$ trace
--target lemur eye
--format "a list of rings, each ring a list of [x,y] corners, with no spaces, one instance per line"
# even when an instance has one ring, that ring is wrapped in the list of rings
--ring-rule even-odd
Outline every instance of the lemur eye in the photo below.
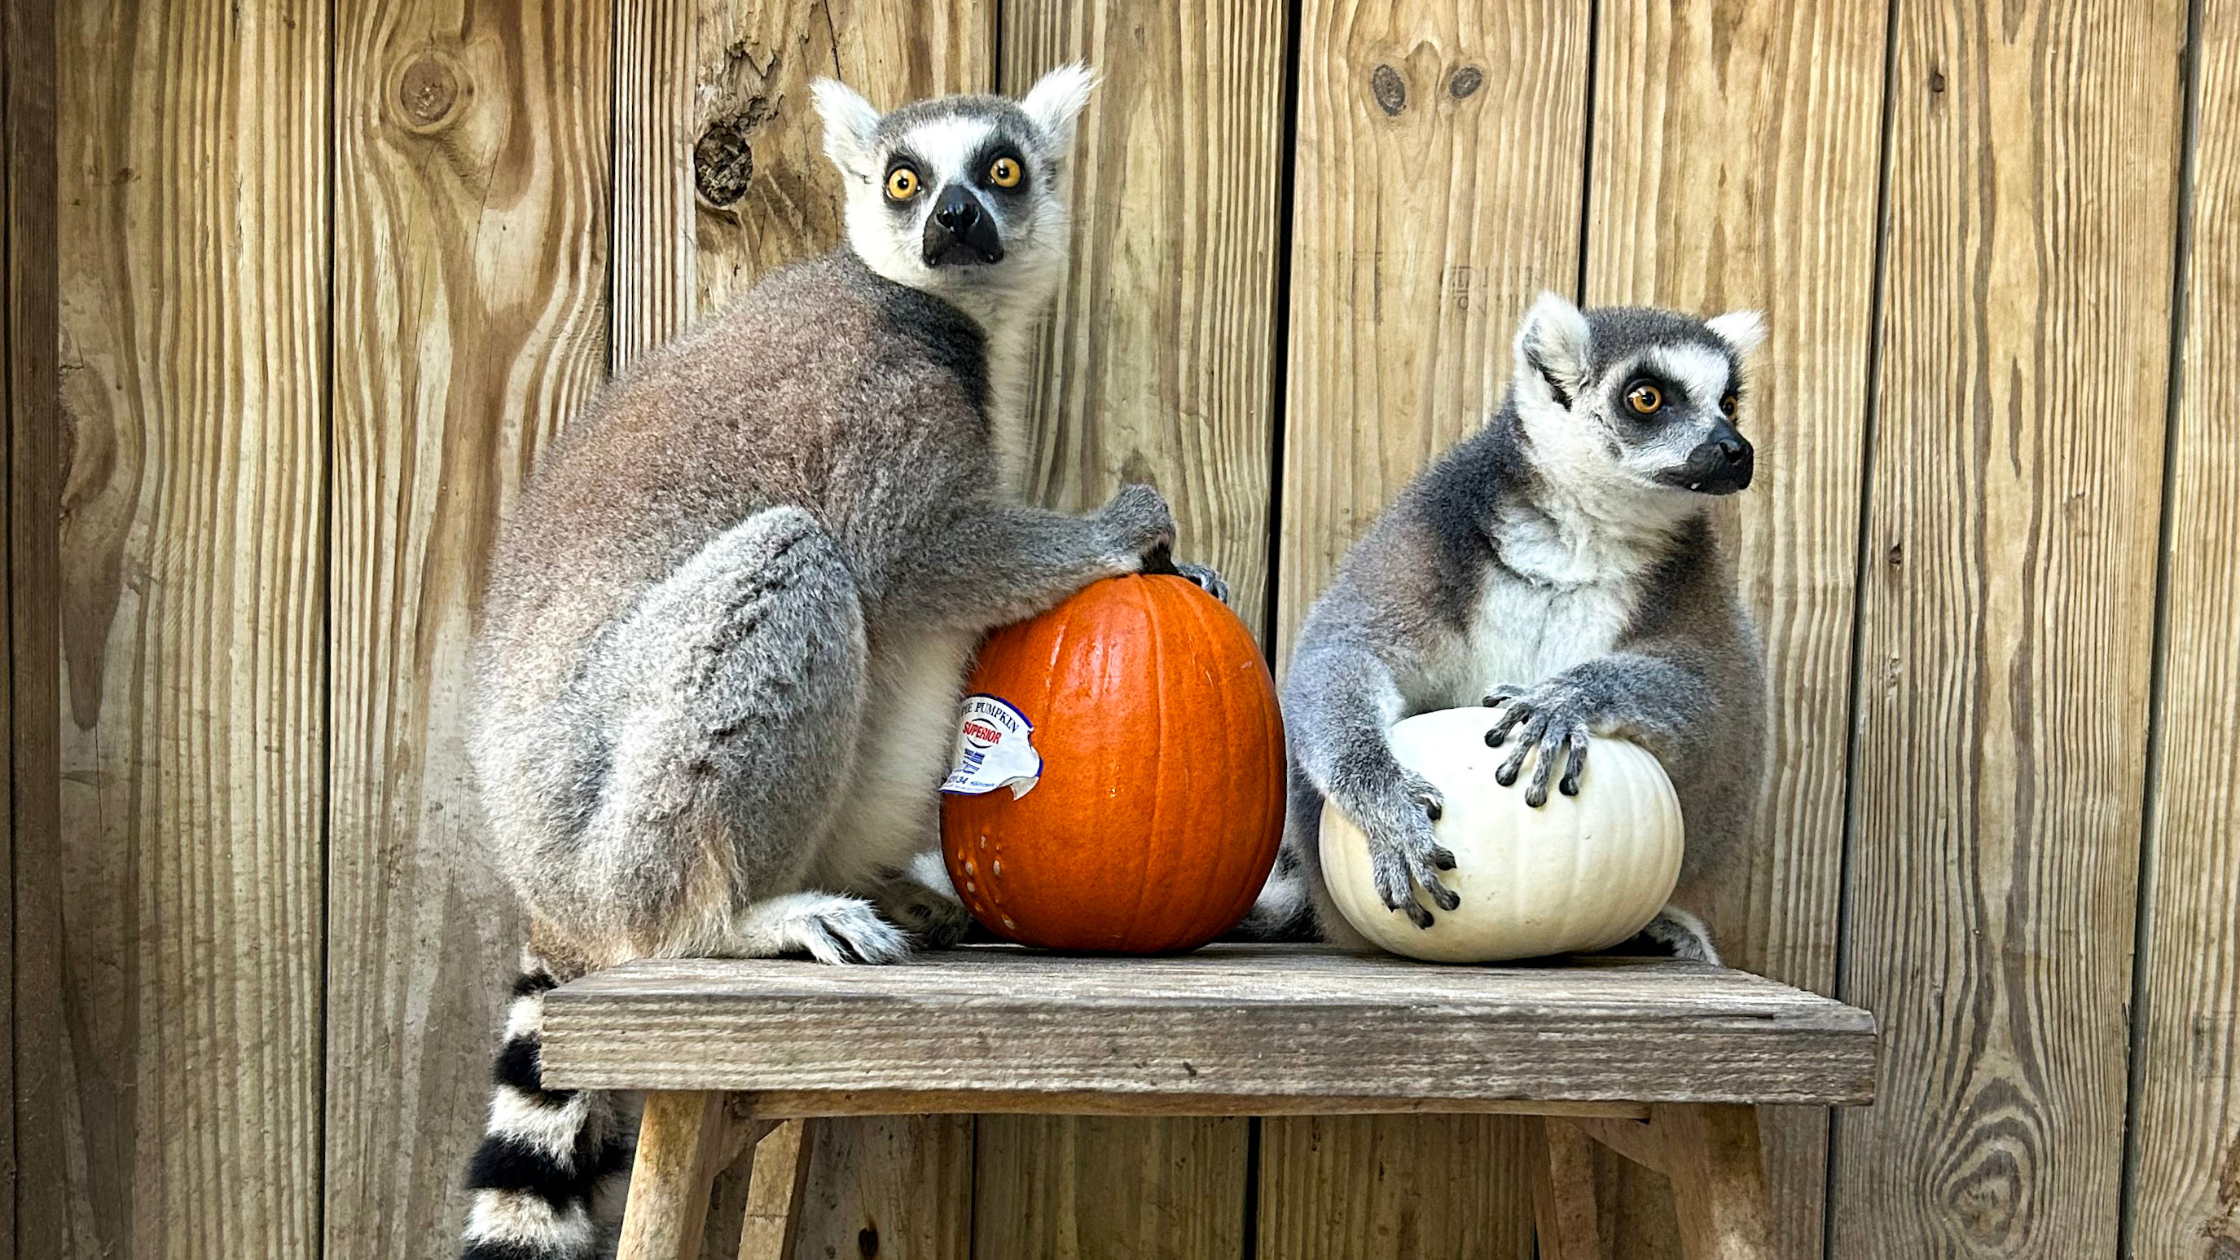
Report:
[[[888,173],[885,188],[887,197],[892,201],[903,202],[914,198],[920,190],[921,184],[917,171],[907,166],[898,166]]]
[[[1730,392],[1722,396],[1719,402],[1720,409],[1724,416],[1730,420],[1734,419],[1738,411],[1738,399],[1736,395]]]
[[[1024,172],[1017,161],[1009,157],[999,157],[988,167],[988,179],[999,188],[1015,188],[1020,182]]]
[[[1644,383],[1635,386],[1626,396],[1627,403],[1636,413],[1644,415],[1653,414],[1663,406],[1663,397],[1660,390],[1654,385]]]

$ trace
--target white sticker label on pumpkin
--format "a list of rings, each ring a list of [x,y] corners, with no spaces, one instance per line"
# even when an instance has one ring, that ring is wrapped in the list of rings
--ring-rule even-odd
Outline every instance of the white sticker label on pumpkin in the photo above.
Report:
[[[1026,795],[1038,783],[1043,761],[1031,742],[1032,724],[1015,707],[993,696],[975,693],[964,700],[952,768],[941,789],[945,793],[978,795],[1009,787],[1015,799]]]

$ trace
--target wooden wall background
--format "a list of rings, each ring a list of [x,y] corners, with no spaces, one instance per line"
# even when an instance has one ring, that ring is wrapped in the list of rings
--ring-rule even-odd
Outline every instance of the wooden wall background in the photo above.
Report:
[[[1222,566],[1277,660],[1345,545],[1429,454],[1473,427],[1507,375],[1510,325],[1537,289],[1706,310],[1759,305],[1773,328],[1750,421],[1764,473],[1729,518],[1777,687],[1760,858],[1722,881],[1720,931],[1749,966],[1874,1008],[1888,1036],[1878,1108],[1773,1123],[1788,1255],[2240,1258],[2240,638],[2240,339],[2240,0],[1386,0],[13,0],[0,24],[7,501],[7,939],[0,1249],[23,1259],[446,1256],[519,916],[474,858],[478,820],[461,745],[465,649],[486,545],[539,450],[604,377],[781,261],[830,246],[838,220],[804,85],[835,70],[885,105],[936,91],[1021,88],[1052,63],[1084,55],[1103,73],[1072,169],[1076,256],[1040,360],[1033,492],[1074,507],[1146,478],[1176,501],[1188,549]],[[801,1257],[1529,1257],[1511,1130],[1498,1118],[1147,1120],[958,1117],[835,1125]],[[1627,1254],[1662,1255],[1658,1186],[1609,1198]]]

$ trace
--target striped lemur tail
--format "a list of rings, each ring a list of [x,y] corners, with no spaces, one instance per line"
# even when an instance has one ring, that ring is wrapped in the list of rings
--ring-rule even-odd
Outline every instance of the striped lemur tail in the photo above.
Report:
[[[633,1136],[623,1098],[612,1093],[545,1089],[542,1082],[541,1039],[545,994],[560,982],[550,967],[525,956],[494,1067],[494,1087],[485,1134],[470,1163],[466,1183],[473,1196],[461,1260],[590,1260],[612,1254],[633,1151]]]

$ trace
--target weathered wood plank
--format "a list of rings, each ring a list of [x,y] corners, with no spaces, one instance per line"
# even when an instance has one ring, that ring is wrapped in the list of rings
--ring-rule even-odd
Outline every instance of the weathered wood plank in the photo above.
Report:
[[[1233,0],[1154,4],[1135,0],[1012,0],[1003,6],[1003,88],[1023,94],[1038,75],[1069,60],[1085,60],[1099,77],[1064,175],[1073,215],[1072,260],[1031,374],[1034,450],[1025,493],[1033,500],[1071,511],[1093,508],[1126,481],[1158,484],[1176,510],[1181,552],[1223,571],[1240,615],[1257,631],[1265,622],[1272,472],[1278,207],[1288,6]]]
[[[1341,1260],[1369,1256],[1432,1260],[1465,1257],[1505,1260],[1530,1260],[1534,1236],[1529,1170],[1512,1162],[1512,1152],[1529,1150],[1532,1120],[1506,1117],[1426,1116],[1418,1117],[1325,1117],[1270,1119],[1263,1124],[1259,1209],[1259,1256],[1266,1260]]]
[[[821,149],[821,129],[807,91],[814,76],[838,76],[884,109],[937,94],[988,91],[994,82],[993,4],[979,0],[791,0],[751,4],[741,0],[616,0],[614,218],[612,363],[618,371],[778,265],[827,252],[841,240],[839,183]]]
[[[611,363],[617,371],[782,264],[825,253],[842,238],[839,180],[821,151],[821,127],[807,91],[812,77],[837,75],[884,109],[933,95],[990,90],[994,83],[994,4],[983,0],[690,0],[616,0]],[[904,1184],[896,1179],[927,1164],[843,1149],[857,1140],[875,1140],[885,1148],[939,1128],[836,1123],[821,1130],[820,1159],[851,1170],[853,1202],[922,1204],[928,1195],[962,1195],[936,1212],[944,1219],[969,1217],[970,1178]]]
[[[1886,6],[1687,2],[1669,5],[1604,6],[1599,21],[1584,295],[1589,302],[1660,305],[1707,313],[1746,307],[1764,311],[1771,336],[1757,357],[1742,427],[1758,440],[1758,480],[1720,524],[1739,549],[1738,580],[1764,639],[1772,697],[1758,830],[1749,865],[1710,873],[1686,894],[1711,922],[1729,961],[1808,988],[1834,991],[1851,660],[1886,43]],[[1768,1117],[1783,1256],[1816,1257],[1822,1244],[1827,1116],[1810,1110]]]
[[[522,10],[431,0],[385,5],[351,0],[335,8],[335,288],[331,692],[327,999],[326,1242],[335,1253],[419,1258],[462,1226],[467,1199],[460,1176],[488,1102],[490,1057],[525,927],[509,891],[487,863],[479,804],[465,754],[471,624],[496,526],[540,453],[604,376],[608,19],[605,3]]]
[[[329,37],[324,4],[74,0],[59,11],[62,339],[71,458],[61,520],[62,747],[61,839],[50,879],[61,916],[41,969],[63,1014],[24,1092],[26,1142],[41,1146],[40,1184],[24,1186],[17,1244],[27,1256],[227,1257],[318,1252],[325,584]]]
[[[1557,968],[1440,968],[1312,950],[1218,946],[1185,957],[1149,959],[1056,958],[1005,947],[958,950],[883,969],[832,968],[791,961],[641,961],[564,986],[547,998],[543,1063],[556,1087],[640,1088],[716,1087],[754,1092],[928,1090],[951,1093],[1119,1093],[1291,1097],[1854,1102],[1868,1096],[1873,1069],[1873,1022],[1864,1012],[1744,973],[1668,961]]]
[[[2240,445],[2229,400],[2240,387],[2240,348],[2231,333],[2240,316],[2240,134],[2240,2],[2205,0],[2200,6],[2189,238],[2184,241],[2186,306],[2179,403],[2172,447],[2161,690],[2153,714],[2161,749],[2151,777],[2140,1002],[2129,1186],[2132,1197],[2125,1254],[2135,1257],[2240,1255],[2240,1201],[2233,1183],[2240,1118],[2240,794],[2240,643],[2232,632],[2240,595],[2234,540],[2240,537]]]
[[[852,1260],[864,1256],[888,1260],[968,1260],[971,1254],[974,1123],[970,1116],[820,1119],[808,1130],[812,1149],[795,1231],[794,1260]]]
[[[18,1187],[34,1185],[49,1200],[61,1180],[48,1146],[19,1168],[17,1084],[51,1090],[46,1071],[60,1026],[55,1003],[59,919],[55,885],[59,671],[55,634],[60,578],[56,549],[60,488],[56,133],[55,10],[50,0],[11,4],[0,18],[0,256],[6,260],[0,275],[0,422],[7,446],[0,466],[7,548],[0,560],[0,608],[8,611],[8,632],[0,637],[0,728],[10,735],[0,792],[0,866],[11,892],[0,904],[0,1029],[0,1185],[0,1260],[17,1257]],[[26,968],[17,963],[26,944],[39,960]],[[18,897],[33,904],[19,914]]]
[[[822,1121],[796,1118],[781,1124],[758,1144],[752,1155],[752,1171],[736,1255],[737,1260],[790,1260],[797,1239],[796,1204],[803,1202],[813,1149],[812,1132]]]
[[[1646,1104],[1608,1101],[1528,1101],[1512,1099],[1462,1099],[1368,1098],[1328,1095],[1287,1097],[1198,1094],[1023,1093],[1013,1092],[827,1090],[823,1091],[769,1091],[752,1095],[751,1115],[769,1119],[832,1116],[978,1113],[1086,1116],[1220,1116],[1450,1113],[1589,1116],[1642,1119],[1648,1115]]]
[[[1062,1260],[1189,1260],[1242,1254],[1248,1120],[1014,1115],[982,1117],[978,1125],[972,1253],[983,1260],[1030,1256]]]
[[[1577,279],[1589,5],[1584,1],[1479,5],[1426,0],[1379,6],[1351,0],[1309,0],[1302,6],[1289,301],[1289,343],[1276,623],[1279,662],[1288,657],[1292,634],[1352,540],[1431,455],[1478,427],[1509,373],[1508,336],[1537,290],[1573,291]]]
[[[2112,1255],[2116,1250],[2133,931],[2166,398],[2183,4],[2092,1],[1897,7],[1877,414],[1863,607],[1846,994],[1882,1015],[1889,1034],[1881,1092],[1906,1104],[1837,1118],[1834,1255]]]

